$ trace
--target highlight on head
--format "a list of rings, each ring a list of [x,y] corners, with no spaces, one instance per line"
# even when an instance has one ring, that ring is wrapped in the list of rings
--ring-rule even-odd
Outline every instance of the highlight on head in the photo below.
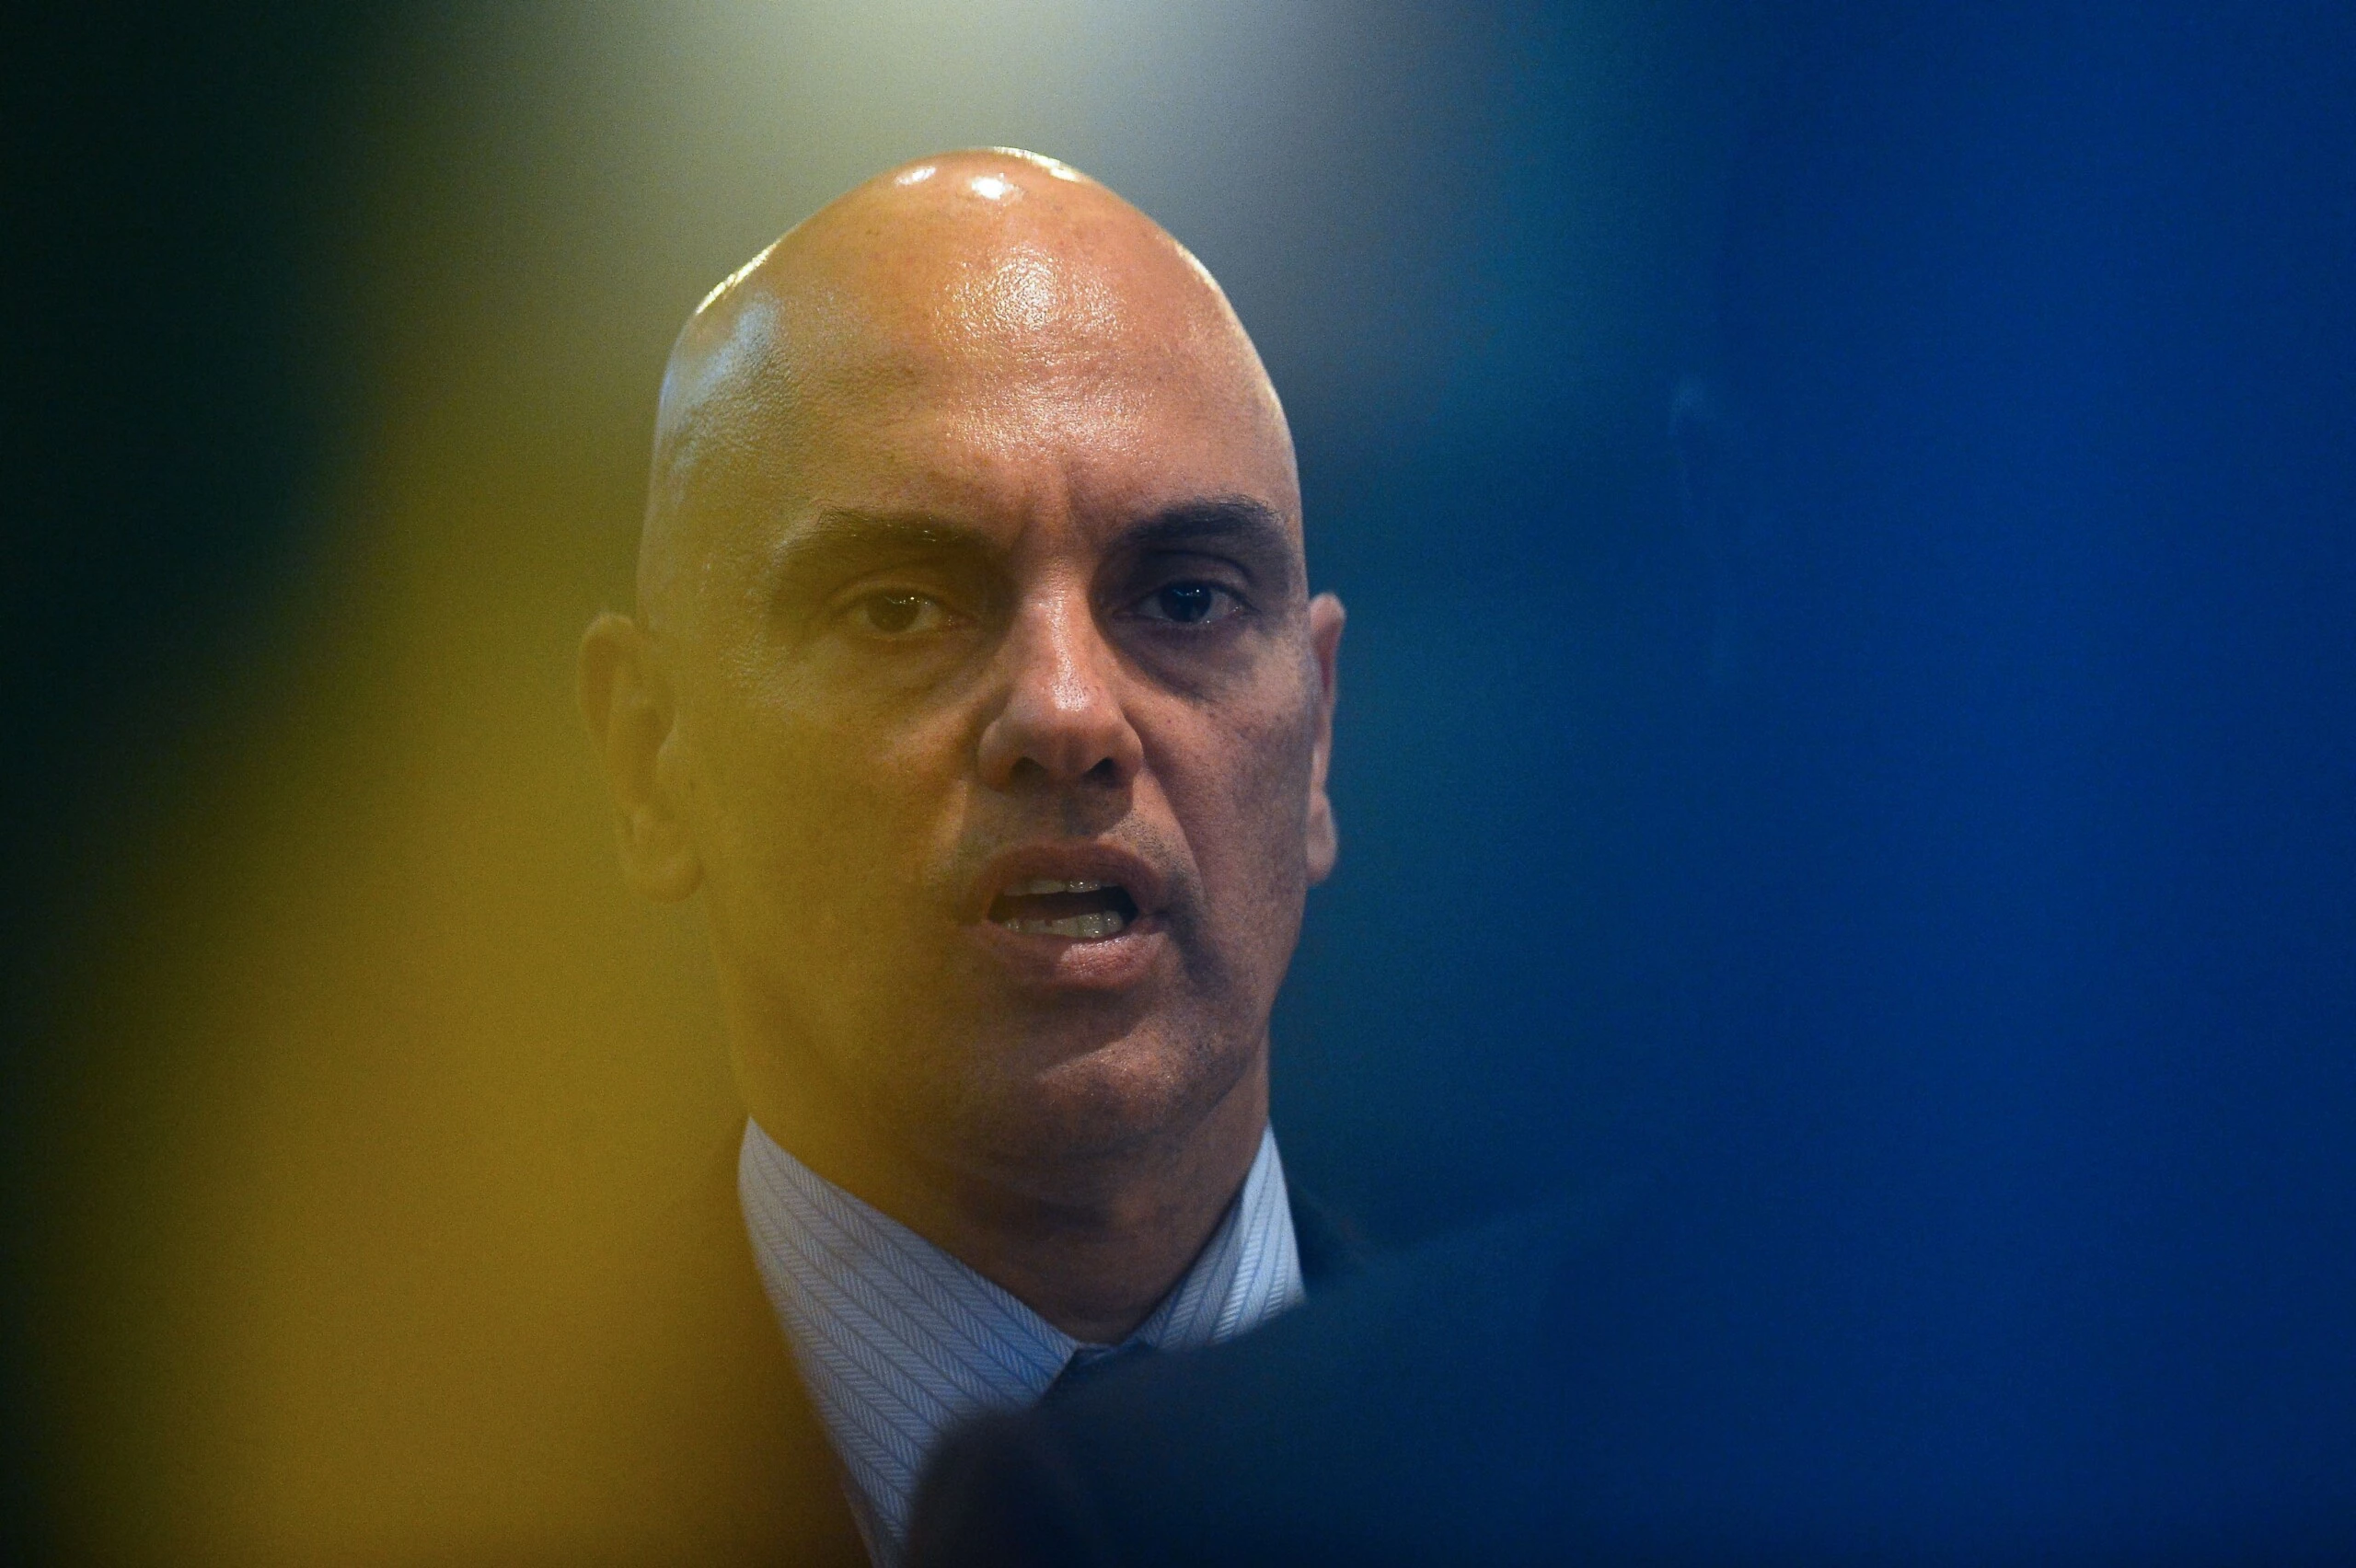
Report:
[[[822,208],[729,275],[704,297],[675,341],[663,381],[638,572],[639,618],[650,624],[664,617],[684,565],[699,557],[705,513],[726,513],[742,481],[784,472],[830,384],[875,374],[888,362],[1005,353],[1051,359],[1057,344],[1090,334],[1130,332],[1143,351],[1184,355],[1234,381],[1291,458],[1281,407],[1249,338],[1209,270],[1163,229],[1109,189],[1058,160],[1015,148],[979,148],[932,155],[881,173]]]

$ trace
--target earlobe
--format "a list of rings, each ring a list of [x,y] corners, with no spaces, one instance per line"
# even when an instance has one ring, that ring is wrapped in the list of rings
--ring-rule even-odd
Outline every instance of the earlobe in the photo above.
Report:
[[[1321,788],[1315,793],[1311,804],[1307,838],[1307,881],[1311,886],[1320,885],[1331,876],[1338,859],[1338,834],[1329,799]]]
[[[579,653],[578,675],[580,705],[615,804],[618,846],[625,876],[637,891],[659,902],[672,902],[689,896],[701,882],[701,868],[687,821],[679,809],[674,767],[665,766],[665,754],[676,747],[676,711],[644,628],[632,618],[606,611],[585,632]]]
[[[1338,831],[1327,787],[1336,698],[1338,648],[1345,620],[1345,611],[1338,597],[1329,593],[1316,595],[1310,604],[1310,636],[1318,678],[1316,731],[1313,744],[1307,819],[1306,851],[1308,881],[1313,887],[1330,877],[1338,858]]]

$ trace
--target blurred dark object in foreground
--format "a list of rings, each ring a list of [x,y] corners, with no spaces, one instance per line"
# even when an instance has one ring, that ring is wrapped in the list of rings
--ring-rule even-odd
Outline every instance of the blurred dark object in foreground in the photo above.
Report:
[[[1609,1204],[1429,1253],[1206,1362],[1144,1367],[1061,1408],[979,1429],[937,1471],[916,1561],[2301,1562],[2356,1556],[2356,22],[2344,8],[2115,6],[1852,15],[1826,26],[1762,121],[1728,231],[1724,374],[1681,407],[1695,513],[1716,576],[1705,1042],[1692,1068],[1716,1111],[1658,1175]]]

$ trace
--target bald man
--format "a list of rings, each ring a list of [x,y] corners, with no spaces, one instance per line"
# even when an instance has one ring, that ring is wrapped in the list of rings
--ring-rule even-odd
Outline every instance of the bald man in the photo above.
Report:
[[[682,331],[664,378],[634,615],[601,615],[580,651],[581,700],[613,791],[624,871],[651,898],[703,896],[736,1079],[749,1113],[733,1164],[733,1250],[799,1375],[764,1381],[783,1412],[779,1527],[798,1559],[898,1556],[918,1470],[939,1435],[962,1415],[1025,1406],[1124,1352],[1184,1349],[1237,1336],[1299,1300],[1339,1249],[1288,1193],[1268,1123],[1268,1017],[1296,941],[1307,890],[1333,870],[1337,837],[1325,786],[1343,606],[1308,592],[1297,474],[1284,413],[1252,344],[1208,271],[1169,236],[1110,191],[1055,161],[1004,150],[943,155],[880,176],[814,215],[713,291]]]

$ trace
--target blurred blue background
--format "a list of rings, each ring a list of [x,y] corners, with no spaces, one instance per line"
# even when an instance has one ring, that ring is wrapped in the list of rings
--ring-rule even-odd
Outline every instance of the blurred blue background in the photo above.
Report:
[[[1666,1170],[1755,1184],[1823,1231],[1780,1262],[1859,1292],[1935,1373],[2051,1389],[1985,1429],[2008,1454],[2108,1441],[2117,1424],[2177,1435],[2249,1510],[2339,1495],[2356,1194],[2356,812],[2350,32],[2334,8],[1588,6],[692,5],[91,7],[50,16],[11,60],[7,648],[12,1402],[27,1452],[7,1512],[29,1545],[157,1562],[453,1553],[525,1538],[497,1493],[567,1504],[565,1458],[415,1393],[435,1378],[527,1413],[563,1408],[560,1377],[512,1369],[615,1269],[606,1241],[726,1091],[693,922],[633,908],[618,882],[568,689],[578,626],[626,594],[658,374],[672,331],[710,284],[841,189],[895,160],[951,144],[1019,144],[1076,163],[1156,215],[1223,279],[1288,406],[1303,467],[1313,577],[1350,604],[1334,778],[1344,843],[1276,1015],[1276,1118],[1293,1176],[1393,1243],[1465,1224],[1555,1186]]]

